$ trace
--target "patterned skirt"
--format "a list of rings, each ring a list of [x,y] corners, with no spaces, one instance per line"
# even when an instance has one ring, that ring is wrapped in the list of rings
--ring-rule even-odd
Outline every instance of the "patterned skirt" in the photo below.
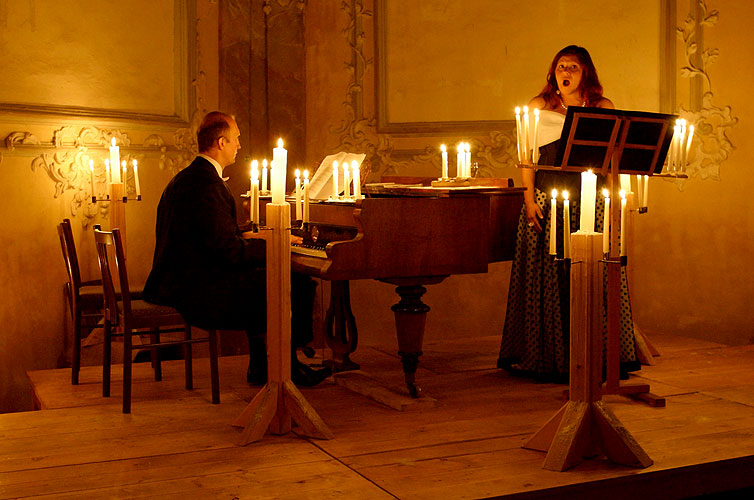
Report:
[[[569,368],[569,281],[562,262],[556,262],[549,254],[549,244],[550,202],[545,193],[535,188],[535,200],[542,210],[544,218],[539,222],[544,230],[540,233],[528,226],[525,205],[520,214],[517,235],[517,241],[510,279],[507,310],[497,366],[518,375],[528,376],[544,381],[566,382]],[[638,370],[640,366],[636,358],[633,325],[625,268],[621,269],[620,310],[620,328],[621,372]],[[602,231],[604,207],[604,200],[598,195],[595,210],[595,231]],[[580,211],[579,202],[572,199],[570,209],[571,231],[577,231]],[[563,217],[556,217],[557,253],[562,257],[563,241]],[[607,330],[606,308],[603,308],[603,337]],[[558,201],[557,212],[562,215],[562,201]]]

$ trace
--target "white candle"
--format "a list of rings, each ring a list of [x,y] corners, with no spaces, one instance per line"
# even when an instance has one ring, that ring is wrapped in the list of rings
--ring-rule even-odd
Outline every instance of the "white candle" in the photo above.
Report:
[[[568,192],[563,190],[564,206],[564,258],[570,258],[571,255],[570,250],[570,217]]]
[[[581,173],[581,194],[580,227],[580,232],[585,233],[593,233],[595,225],[595,214],[596,188],[597,176],[591,170]]]
[[[441,179],[448,179],[448,159],[446,147],[443,143],[441,146],[442,168],[441,171]]]
[[[251,210],[253,209],[252,222],[260,223],[261,221],[259,215],[259,199],[260,195],[259,178],[258,164],[255,159],[253,163],[252,177]]]
[[[350,185],[349,166],[347,162],[344,162],[343,165],[344,190],[344,198],[349,199],[350,197]]]
[[[464,150],[464,146],[462,142],[457,145],[457,150],[456,173],[456,177],[463,177]]]
[[[470,143],[466,142],[468,143],[465,143],[465,150],[464,173],[463,177],[471,177],[470,162],[471,153],[470,152]]]
[[[127,164],[126,160],[121,161],[122,173],[122,181],[125,185],[126,182],[127,174]],[[126,191],[124,186],[124,196],[126,195]]]
[[[113,136],[111,139],[111,147],[109,148],[110,156],[110,164],[113,166],[111,182],[116,183],[121,183],[119,168],[118,170],[118,165],[120,165],[119,147],[116,144],[116,140]]]
[[[354,198],[358,200],[361,199],[360,173],[360,169],[357,161],[353,159],[352,164],[353,177],[354,191]],[[446,166],[446,175],[447,173],[447,164]]]
[[[254,204],[255,200],[255,194],[257,190],[258,184],[258,175],[257,164],[256,160],[251,162],[250,173],[249,205],[249,209],[250,221],[252,223],[256,222],[255,213],[255,208]]]
[[[281,138],[278,139],[278,147],[273,149],[272,182],[271,188],[272,192],[272,203],[281,204],[285,202],[285,190],[287,170],[287,150],[283,146],[283,142]]]
[[[643,200],[642,198],[643,203],[642,207],[648,207],[648,180],[649,176],[648,175],[644,175],[643,192]]]
[[[97,196],[95,194],[94,173],[93,161],[91,158],[89,161],[90,172],[91,190],[91,196],[93,197]]]
[[[688,157],[690,149],[694,134],[694,125],[689,125],[689,134],[686,142],[686,146],[683,158],[683,165],[682,169],[684,173],[688,165]]]
[[[521,111],[520,107],[515,107],[516,123],[516,132],[517,146],[518,160],[520,164],[523,160],[521,143],[522,139],[522,130],[520,113]]]
[[[642,176],[637,174],[636,176],[637,184],[637,192],[636,190],[637,195],[638,205],[639,207],[643,207],[643,192],[644,194],[643,185],[643,181]]]
[[[620,174],[620,189],[624,190],[627,194],[628,193],[632,191],[631,186],[631,176],[628,174]]]
[[[557,190],[553,188],[552,192],[550,218],[549,236],[550,238],[549,247],[549,251],[550,255],[557,255],[556,244],[556,225],[557,213],[556,208],[557,204],[556,200],[557,194]]]
[[[300,177],[301,175],[300,169],[295,169],[295,204],[296,220],[303,220],[303,212],[301,192],[301,181]]]
[[[309,220],[309,207],[310,203],[309,196],[309,171],[304,169],[303,177],[304,175],[303,192],[304,203],[303,206],[303,222],[308,224]]]
[[[604,205],[603,228],[603,253],[608,255],[610,246],[610,201],[609,192],[607,189],[603,189],[602,193],[604,197]]]
[[[333,183],[333,190],[332,199],[338,199],[339,197],[338,178],[338,163],[336,159],[334,162],[333,160],[333,177],[332,175]]]
[[[262,166],[262,181],[261,188],[262,192],[268,192],[269,190],[268,177],[268,164],[267,159],[263,159]]]
[[[523,110],[523,121],[524,137],[522,142],[523,150],[523,156],[525,161],[528,162],[530,158],[529,145],[530,145],[529,130],[529,118],[528,107],[524,105]]]
[[[539,156],[538,145],[538,136],[539,110],[538,108],[535,108],[533,112],[534,114],[534,133],[533,138],[532,159],[534,164],[538,163]]]
[[[675,172],[677,168],[680,136],[681,129],[678,122],[674,128],[674,132],[672,144],[672,164],[670,165],[671,171]]]
[[[137,161],[135,158],[132,162],[134,172],[135,186],[137,198],[141,196],[140,183],[138,172],[138,166]]]
[[[250,197],[252,193],[251,192],[255,183],[258,186],[259,179],[258,174],[259,174],[258,169],[258,160],[252,160],[250,166],[250,188],[249,193]],[[256,176],[255,174],[256,171]]]
[[[620,232],[620,257],[626,256],[626,215],[626,194],[624,190],[620,190],[621,204]]]

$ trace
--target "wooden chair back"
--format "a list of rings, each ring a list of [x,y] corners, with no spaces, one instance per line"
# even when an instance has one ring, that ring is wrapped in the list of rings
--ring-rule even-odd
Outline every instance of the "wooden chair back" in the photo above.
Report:
[[[119,325],[119,321],[120,313],[115,284],[113,277],[112,267],[110,257],[111,250],[117,254],[117,249],[115,241],[115,230],[111,232],[101,230],[98,225],[94,227],[94,234],[99,266],[101,272],[104,301],[104,311],[105,319],[113,326]],[[121,281],[121,296],[123,300],[122,304],[125,310],[127,301],[130,310],[130,294],[123,294],[123,286],[128,287],[127,279],[125,282]]]

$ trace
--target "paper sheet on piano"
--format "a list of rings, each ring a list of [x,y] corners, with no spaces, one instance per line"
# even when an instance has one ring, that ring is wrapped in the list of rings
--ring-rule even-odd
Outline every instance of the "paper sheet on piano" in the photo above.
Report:
[[[342,166],[344,162],[348,163],[350,172],[352,163],[355,160],[360,167],[366,155],[342,152],[335,154],[326,156],[314,174],[310,182],[309,192],[311,199],[326,200],[333,194],[333,184],[332,180],[333,172],[332,166],[334,161],[338,161],[339,168],[338,177],[338,188],[339,192],[343,192],[344,188],[344,183]],[[351,173],[351,180],[353,178]]]

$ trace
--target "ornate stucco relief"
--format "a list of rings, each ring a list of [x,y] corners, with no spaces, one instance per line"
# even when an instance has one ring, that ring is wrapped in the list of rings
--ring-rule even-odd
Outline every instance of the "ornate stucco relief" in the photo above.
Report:
[[[689,80],[691,90],[688,107],[679,104],[679,115],[696,126],[695,136],[698,140],[693,141],[687,173],[689,179],[697,177],[703,179],[709,178],[719,180],[720,167],[735,147],[728,137],[728,132],[737,124],[738,118],[733,116],[731,106],[727,105],[720,106],[713,103],[714,97],[711,80],[707,68],[718,59],[720,51],[716,48],[705,48],[703,44],[703,29],[714,27],[719,19],[719,10],[709,10],[705,0],[691,0],[689,13],[684,20],[683,25],[676,28],[677,33],[684,45],[685,60],[680,70],[680,76]],[[681,189],[686,180],[679,179],[678,184]]]

